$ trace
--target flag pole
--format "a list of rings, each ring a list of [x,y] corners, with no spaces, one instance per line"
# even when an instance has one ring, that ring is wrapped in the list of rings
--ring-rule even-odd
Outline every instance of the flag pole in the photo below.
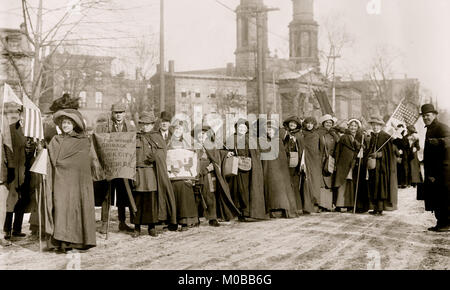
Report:
[[[361,166],[363,155],[364,154],[358,154],[359,161],[358,166],[358,172],[356,184],[355,197],[353,212],[354,215],[356,212],[357,199],[358,195],[359,183]],[[364,140],[364,134],[362,131],[361,148],[360,150],[363,150]]]
[[[1,126],[0,141],[1,139],[0,145],[3,146],[3,142],[4,126],[4,105],[6,93],[7,88],[7,84],[5,82],[4,87],[4,91],[2,100],[1,119]],[[0,162],[3,162],[3,155],[2,157],[3,152],[3,148],[0,148]],[[0,166],[0,176],[2,176],[2,166]]]

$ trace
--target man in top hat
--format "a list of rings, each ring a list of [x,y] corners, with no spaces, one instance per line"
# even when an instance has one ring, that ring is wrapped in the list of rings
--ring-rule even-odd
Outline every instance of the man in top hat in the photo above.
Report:
[[[171,125],[172,117],[170,113],[165,111],[163,111],[160,116],[160,120],[159,133],[162,137],[166,144],[167,145],[172,136],[173,132],[170,131]]]
[[[424,158],[425,179],[424,188],[425,206],[426,210],[433,211],[437,220],[436,226],[429,228],[430,231],[447,232],[450,230],[449,214],[450,200],[449,196],[450,194],[450,128],[437,120],[438,113],[432,104],[426,104],[421,107],[421,114],[427,130],[425,139]]]
[[[369,152],[369,159],[375,160],[375,167],[371,168],[368,164],[369,178],[368,183],[370,200],[373,205],[373,211],[369,212],[370,214],[377,215],[382,215],[383,210],[388,209],[396,209],[397,203],[397,192],[398,188],[397,179],[397,166],[394,149],[394,146],[390,135],[382,130],[382,129],[385,124],[381,117],[374,116],[368,122],[372,127],[373,131],[371,135],[368,152]]]
[[[8,166],[10,167],[8,175],[9,190],[10,190],[7,203],[7,212],[4,225],[5,239],[9,239],[13,236],[18,237],[26,237],[22,230],[22,226],[24,214],[30,211],[32,189],[31,174],[30,169],[34,160],[34,155],[37,145],[32,138],[24,136],[24,114],[23,107],[19,107],[19,121],[10,125],[10,129],[13,149],[13,153],[8,149],[6,155],[8,159]]]
[[[125,182],[131,183],[129,179],[113,179],[111,182],[111,203],[108,202],[108,196],[106,195],[102,204],[102,227],[100,231],[102,233],[106,233],[107,224],[110,205],[114,203],[114,197],[117,196],[117,201],[119,224],[119,230],[122,231],[133,232],[134,230],[126,224],[126,219],[125,208],[129,206],[129,198],[126,189]],[[96,133],[130,132],[135,132],[136,128],[127,120],[125,118],[126,105],[122,103],[112,104],[111,113],[111,118],[104,124],[99,124],[96,129]],[[130,210],[130,220],[133,220],[133,214]],[[116,195],[112,194],[116,191]]]

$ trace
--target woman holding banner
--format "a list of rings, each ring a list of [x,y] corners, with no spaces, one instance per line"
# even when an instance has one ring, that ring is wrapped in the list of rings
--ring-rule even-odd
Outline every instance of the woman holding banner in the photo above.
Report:
[[[51,169],[48,176],[52,179],[49,183],[53,197],[52,211],[53,227],[48,245],[48,249],[56,249],[64,252],[73,249],[87,249],[96,246],[96,229],[93,186],[89,154],[90,150],[90,143],[85,134],[85,126],[81,113],[73,109],[64,109],[55,113],[53,118],[62,131],[62,135],[55,135],[48,146]]]
[[[181,225],[181,231],[187,231],[189,226],[199,225],[198,208],[195,199],[194,189],[193,188],[194,184],[192,179],[177,178],[171,181],[175,197],[177,218],[177,223]],[[184,121],[176,120],[174,126],[173,134],[170,139],[168,145],[168,150],[177,149],[192,149],[191,143],[188,135],[186,134],[187,130],[187,123]],[[168,172],[176,176],[184,168],[171,167]]]

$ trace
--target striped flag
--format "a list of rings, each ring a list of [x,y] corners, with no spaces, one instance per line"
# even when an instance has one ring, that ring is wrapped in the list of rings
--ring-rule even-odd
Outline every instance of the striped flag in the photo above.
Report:
[[[40,140],[44,139],[43,127],[43,123],[40,110],[25,94],[23,98],[24,122],[24,136],[29,137],[36,138]]]
[[[411,102],[410,102],[404,98],[399,104],[390,118],[386,124],[386,132],[391,134],[395,132],[397,138],[401,137],[399,130],[397,130],[397,126],[402,123],[405,127],[409,125],[415,125],[419,117],[419,110],[418,106]]]

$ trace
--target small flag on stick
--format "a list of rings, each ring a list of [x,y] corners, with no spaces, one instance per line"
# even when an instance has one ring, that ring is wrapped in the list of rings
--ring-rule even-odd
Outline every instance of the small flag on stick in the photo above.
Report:
[[[40,110],[25,94],[23,97],[23,107],[25,115],[24,122],[24,136],[29,137],[36,138],[40,140],[44,139],[43,124]]]

